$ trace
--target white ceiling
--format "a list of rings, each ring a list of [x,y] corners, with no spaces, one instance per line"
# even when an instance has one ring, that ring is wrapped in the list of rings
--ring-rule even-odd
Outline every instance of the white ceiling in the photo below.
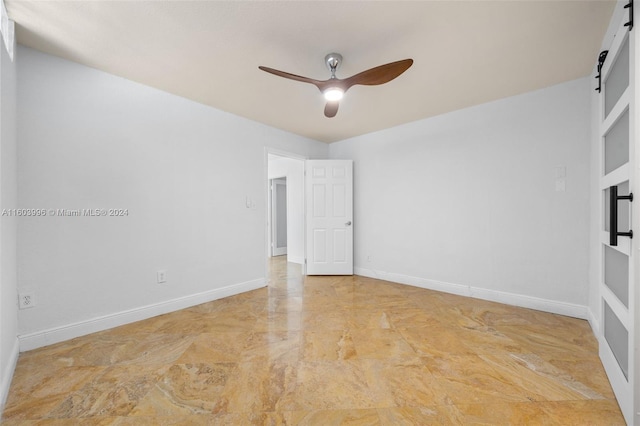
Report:
[[[612,0],[528,1],[283,1],[39,1],[5,0],[10,17],[16,22],[19,43],[248,118],[321,141],[331,142],[586,76],[591,72],[616,1]],[[381,64],[412,57],[415,65],[393,82],[376,87],[354,86],[346,95],[335,118],[329,119],[323,116],[324,99],[314,86],[280,78],[258,70],[258,64],[321,80],[330,77],[322,58],[333,51],[343,54],[344,62],[337,76],[343,78]]]

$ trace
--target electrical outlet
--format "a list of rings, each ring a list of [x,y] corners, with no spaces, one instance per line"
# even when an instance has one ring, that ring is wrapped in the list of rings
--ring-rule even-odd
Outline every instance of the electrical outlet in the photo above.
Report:
[[[19,296],[19,308],[22,309],[27,309],[36,306],[36,302],[35,298],[34,293],[30,292],[26,292],[24,293],[20,293]]]
[[[165,283],[167,280],[167,274],[165,270],[161,270],[157,271],[157,282],[160,283]]]

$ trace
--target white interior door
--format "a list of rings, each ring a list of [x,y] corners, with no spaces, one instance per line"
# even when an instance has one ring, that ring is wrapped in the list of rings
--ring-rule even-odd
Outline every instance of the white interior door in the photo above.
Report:
[[[279,256],[287,254],[287,193],[286,178],[279,178],[271,181],[272,220],[272,256]]]
[[[307,160],[305,173],[306,197],[306,271],[307,275],[353,275],[353,179],[352,175],[353,165],[352,160]]]
[[[633,191],[637,179],[635,154],[635,80],[634,76],[635,48],[634,34],[637,30],[631,31],[621,23],[601,69],[602,89],[600,96],[600,178],[601,210],[602,214],[600,247],[601,253],[599,268],[601,277],[599,287],[600,321],[598,333],[600,356],[624,416],[628,424],[640,424],[639,383],[639,357],[637,330],[638,320],[638,289],[634,284],[638,245],[635,238],[629,238],[628,232],[635,227],[636,232],[640,230],[634,207],[640,200],[631,201],[625,198]],[[622,234],[615,239],[613,226]],[[617,192],[621,199],[611,198]]]

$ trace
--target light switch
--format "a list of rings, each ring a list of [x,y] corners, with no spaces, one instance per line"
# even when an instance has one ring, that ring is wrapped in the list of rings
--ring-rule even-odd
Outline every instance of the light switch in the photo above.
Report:
[[[556,192],[565,192],[566,188],[566,179],[562,178],[557,178],[555,182],[555,188]]]

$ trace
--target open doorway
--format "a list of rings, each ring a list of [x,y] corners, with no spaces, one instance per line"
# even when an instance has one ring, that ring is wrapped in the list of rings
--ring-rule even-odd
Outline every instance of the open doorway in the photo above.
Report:
[[[271,257],[286,255],[288,243],[287,240],[287,188],[286,177],[270,179],[270,192],[271,230],[270,235],[271,239],[270,243]]]
[[[269,258],[276,256],[286,257],[286,261],[302,265],[304,260],[304,159],[268,151],[267,156],[267,172],[268,186],[267,197],[268,201],[267,216],[267,248],[266,253]]]

